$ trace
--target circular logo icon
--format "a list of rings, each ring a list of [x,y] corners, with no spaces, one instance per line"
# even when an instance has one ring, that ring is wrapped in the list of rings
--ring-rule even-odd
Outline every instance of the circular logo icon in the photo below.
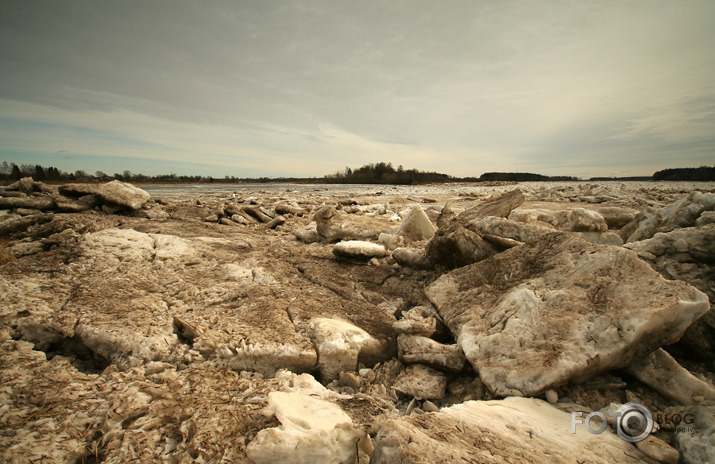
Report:
[[[617,416],[615,419],[616,432],[619,437],[628,442],[635,443],[645,440],[652,431],[654,426],[653,416],[647,407],[638,403],[626,403],[617,410]]]

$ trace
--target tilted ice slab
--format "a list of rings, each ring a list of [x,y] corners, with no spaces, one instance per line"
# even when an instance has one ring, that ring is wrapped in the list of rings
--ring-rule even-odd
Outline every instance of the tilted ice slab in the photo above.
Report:
[[[715,388],[707,382],[696,377],[683,367],[663,349],[659,349],[629,366],[625,369],[636,378],[660,393],[665,397],[671,398],[679,403],[688,405],[701,403],[705,401],[715,402]]]
[[[77,196],[93,194],[108,202],[135,210],[139,209],[150,200],[150,194],[144,190],[128,183],[115,180],[107,183],[97,184],[68,184],[64,185],[59,188],[60,193],[72,196]]]
[[[357,453],[357,443],[365,435],[353,427],[352,419],[338,406],[325,400],[297,392],[271,392],[268,396],[269,407],[273,409],[282,426],[261,430],[247,448],[247,456],[257,464],[284,463],[347,463],[356,461]]]
[[[303,372],[311,369],[316,365],[317,359],[316,352],[306,343],[301,344],[302,338],[294,334],[288,334],[286,343],[279,343],[268,339],[256,342],[240,340],[231,344],[221,344],[210,356],[210,360],[216,365],[229,367],[238,371],[254,371],[267,375],[271,375],[278,369],[289,369],[296,372]],[[194,345],[196,349],[203,352],[206,345],[203,339]]]
[[[436,231],[436,229],[420,205],[414,205],[409,211],[408,215],[404,219],[396,233],[398,235],[405,237],[409,240],[417,241],[431,238]]]
[[[374,451],[369,462],[378,464],[420,462],[442,463],[453,462],[476,462],[488,464],[523,462],[538,463],[614,462],[625,463],[651,462],[635,447],[609,431],[597,435],[589,433],[583,425],[576,426],[576,433],[572,434],[571,415],[558,409],[539,399],[511,397],[504,400],[486,401],[470,401],[443,409],[438,412],[414,416],[408,416],[389,421],[378,432]]]
[[[619,247],[597,245],[560,234],[550,234],[535,243],[508,250],[484,261],[457,269],[441,277],[426,289],[426,293],[441,315],[468,359],[489,389],[501,396],[535,396],[547,389],[566,383],[571,379],[584,380],[603,371],[623,367],[661,346],[676,342],[691,323],[708,311],[709,303],[706,295],[683,282],[665,280],[633,252]]]

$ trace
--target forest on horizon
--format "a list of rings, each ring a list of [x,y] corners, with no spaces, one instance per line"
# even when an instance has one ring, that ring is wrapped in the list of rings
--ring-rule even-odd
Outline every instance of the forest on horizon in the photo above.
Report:
[[[404,169],[402,165],[395,169],[392,164],[383,162],[368,164],[356,169],[349,168],[321,177],[304,178],[294,177],[276,177],[244,178],[226,175],[222,178],[168,174],[150,176],[125,170],[121,173],[108,174],[98,170],[93,175],[83,170],[66,172],[54,167],[44,167],[40,165],[9,163],[5,161],[0,164],[0,182],[7,183],[31,176],[35,181],[52,182],[107,182],[113,180],[137,183],[266,183],[275,182],[298,183],[367,184],[380,184],[409,185],[431,183],[462,182],[516,182],[539,181],[577,181],[581,180],[598,181],[612,180],[629,181],[667,180],[674,181],[715,181],[715,166],[703,166],[696,168],[673,168],[657,171],[651,176],[621,177],[593,177],[586,180],[570,176],[547,176],[533,173],[513,172],[487,172],[478,177],[455,177],[440,173],[413,169]]]

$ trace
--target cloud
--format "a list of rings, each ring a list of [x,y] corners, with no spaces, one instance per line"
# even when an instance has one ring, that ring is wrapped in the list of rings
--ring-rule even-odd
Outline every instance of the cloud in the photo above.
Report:
[[[619,168],[651,170],[670,159],[697,164],[712,147],[715,64],[710,57],[715,46],[715,3],[691,1],[553,3],[548,1],[483,3],[460,1],[438,4],[430,1],[249,3],[215,2],[205,4],[177,0],[169,2],[61,2],[34,3],[8,1],[0,4],[0,118],[0,151],[30,156],[56,152],[58,145],[74,155],[152,159],[162,163],[199,161],[223,173],[232,169],[263,175],[321,175],[349,165],[380,161],[460,175],[477,175],[488,170],[533,170],[555,175],[580,166],[592,176]]]
[[[715,125],[715,90],[712,97],[680,97],[646,108],[642,112],[626,122],[623,126],[621,132],[613,138],[617,139],[630,140],[642,137],[650,137],[667,142],[684,142],[690,140],[715,140],[713,129]]]
[[[319,176],[342,168],[350,162],[366,163],[389,159],[397,163],[427,169],[436,155],[412,146],[371,141],[328,124],[322,124],[315,130],[299,130],[270,125],[245,128],[172,121],[129,111],[70,111],[32,103],[0,100],[0,119],[0,137],[6,150],[39,154],[54,151],[57,144],[68,147],[66,151],[78,156],[95,156],[158,160],[168,162],[191,163],[200,160],[201,164],[246,171],[253,175],[292,175]],[[16,119],[9,120],[9,113]]]

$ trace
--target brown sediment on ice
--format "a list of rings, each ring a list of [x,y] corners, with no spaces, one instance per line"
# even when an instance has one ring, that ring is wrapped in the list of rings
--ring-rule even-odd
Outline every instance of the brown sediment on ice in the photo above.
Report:
[[[634,462],[670,461],[681,452],[684,463],[712,460],[713,380],[715,225],[715,185],[676,183],[537,183],[486,187],[476,184],[400,187],[277,186],[251,192],[241,189],[156,197],[128,183],[52,187],[26,178],[0,196],[0,456],[6,461],[99,462],[459,462],[576,462],[611,462],[616,455]],[[637,447],[611,434],[571,433],[570,411],[611,411],[628,402],[640,402],[656,413],[692,416],[697,432],[663,425]]]

